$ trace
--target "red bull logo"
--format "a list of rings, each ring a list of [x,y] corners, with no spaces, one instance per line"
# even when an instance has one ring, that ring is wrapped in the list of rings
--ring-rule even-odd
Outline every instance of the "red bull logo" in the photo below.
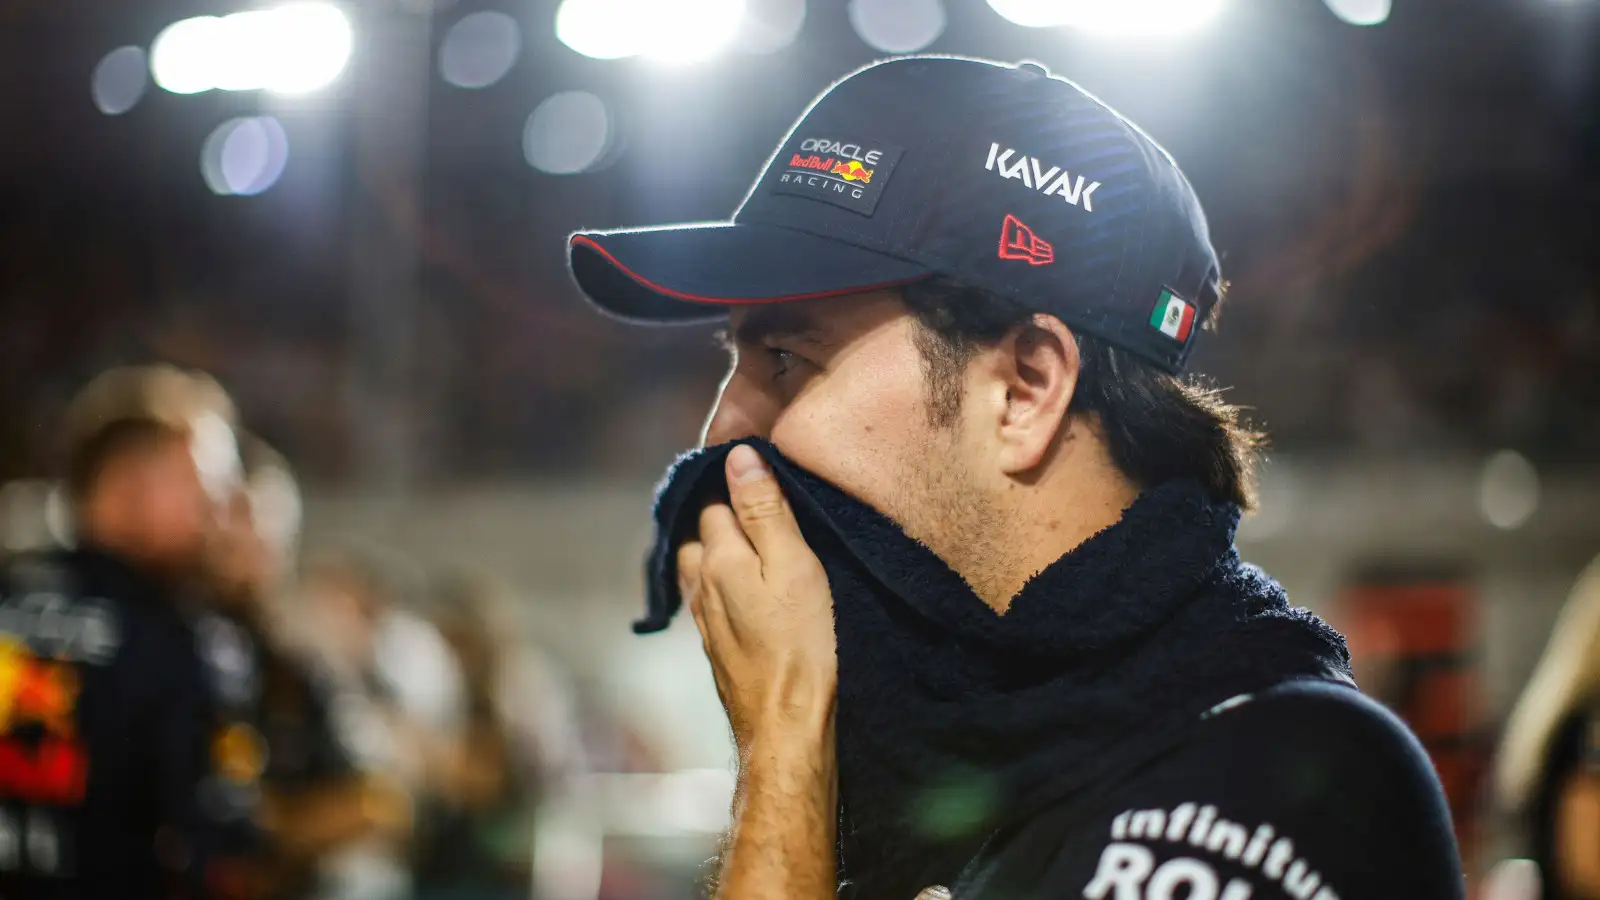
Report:
[[[87,778],[88,761],[82,745],[76,740],[76,713],[79,690],[78,674],[71,664],[39,658],[18,642],[0,640],[0,796],[9,796],[42,803],[73,804],[82,800]]]
[[[73,735],[78,686],[77,672],[69,665],[51,660],[39,660],[24,648],[9,642],[0,644],[0,732],[8,732],[18,724],[37,723],[51,734],[69,736]]]
[[[837,175],[848,181],[852,181],[864,183],[870,183],[874,171],[864,167],[859,161],[851,160],[847,162],[835,163],[832,169],[832,174]]]
[[[804,169],[817,170],[825,172],[830,171],[835,165],[835,160],[830,157],[823,157],[815,155],[804,156],[800,154],[793,154],[788,166],[791,169]]]

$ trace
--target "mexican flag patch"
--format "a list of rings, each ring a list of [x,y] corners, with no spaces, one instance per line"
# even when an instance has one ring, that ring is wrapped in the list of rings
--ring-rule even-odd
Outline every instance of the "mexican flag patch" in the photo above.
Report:
[[[1169,290],[1162,290],[1149,321],[1151,326],[1181,343],[1186,342],[1191,332],[1195,316],[1195,307]]]

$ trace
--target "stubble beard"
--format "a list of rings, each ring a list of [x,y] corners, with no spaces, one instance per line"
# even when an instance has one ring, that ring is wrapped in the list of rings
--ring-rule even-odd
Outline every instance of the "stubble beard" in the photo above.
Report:
[[[914,442],[895,479],[893,517],[908,535],[927,547],[964,579],[979,596],[986,599],[1004,583],[1001,547],[998,543],[1001,517],[992,498],[977,482],[962,450],[960,416],[949,422],[935,422],[931,410],[920,425],[924,433]]]

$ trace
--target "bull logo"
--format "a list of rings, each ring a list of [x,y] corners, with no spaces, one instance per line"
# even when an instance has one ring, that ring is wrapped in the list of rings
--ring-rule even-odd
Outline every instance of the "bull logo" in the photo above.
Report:
[[[852,159],[848,162],[839,162],[835,164],[831,174],[837,175],[848,181],[859,182],[866,184],[870,183],[874,170],[866,168],[858,161]]]
[[[0,639],[0,734],[9,733],[15,726],[37,723],[49,734],[62,737],[71,736],[75,731],[74,719],[79,689],[78,676],[74,668],[67,664],[35,657],[26,647],[15,641]]]

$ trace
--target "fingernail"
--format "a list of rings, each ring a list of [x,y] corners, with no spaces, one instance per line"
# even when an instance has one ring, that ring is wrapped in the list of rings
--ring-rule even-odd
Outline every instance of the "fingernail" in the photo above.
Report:
[[[739,445],[730,452],[728,459],[728,468],[730,474],[736,482],[743,483],[750,482],[765,477],[768,473],[767,467],[757,451],[748,445]]]

